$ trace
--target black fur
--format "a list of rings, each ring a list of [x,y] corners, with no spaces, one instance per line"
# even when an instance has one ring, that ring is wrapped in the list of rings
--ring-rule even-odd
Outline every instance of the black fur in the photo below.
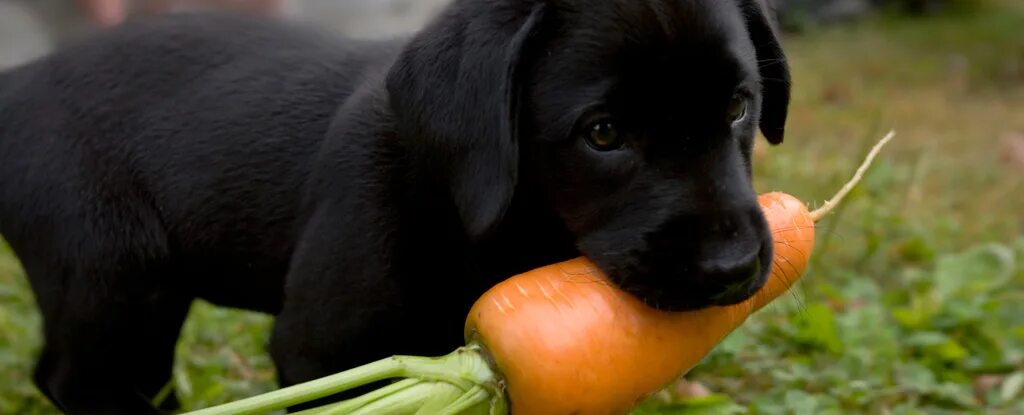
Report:
[[[180,14],[131,23],[0,75],[0,231],[23,261],[44,318],[46,343],[34,375],[39,388],[63,410],[75,413],[148,413],[148,399],[168,381],[175,339],[193,298],[276,314],[270,347],[282,384],[301,382],[394,354],[442,355],[460,344],[464,312],[484,289],[510,275],[582,254],[591,258],[621,286],[656,307],[681,310],[742,301],[763,284],[771,254],[770,238],[750,183],[750,154],[757,125],[772,143],[782,142],[789,91],[789,74],[768,12],[757,0],[458,0],[409,40],[370,42],[341,39],[253,17]],[[599,151],[585,141],[589,121],[611,116],[624,142],[618,150]],[[736,91],[748,100],[747,116],[734,124],[726,116]]]

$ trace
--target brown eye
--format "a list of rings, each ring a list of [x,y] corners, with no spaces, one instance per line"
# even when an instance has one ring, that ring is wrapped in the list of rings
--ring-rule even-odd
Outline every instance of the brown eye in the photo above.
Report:
[[[617,149],[622,146],[622,141],[619,133],[614,124],[608,121],[604,121],[593,124],[587,134],[587,141],[590,146],[599,151],[609,151]]]
[[[731,123],[735,123],[745,118],[747,106],[747,99],[740,95],[734,95],[728,107],[728,121]]]

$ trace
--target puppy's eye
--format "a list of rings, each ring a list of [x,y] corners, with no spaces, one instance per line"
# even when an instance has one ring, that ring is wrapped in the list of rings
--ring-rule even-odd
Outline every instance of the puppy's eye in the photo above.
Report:
[[[730,123],[735,123],[745,118],[747,107],[747,98],[738,94],[733,96],[728,108],[727,118]]]
[[[586,133],[586,139],[589,145],[595,149],[601,151],[609,151],[617,149],[622,146],[622,140],[621,135],[614,124],[609,121],[601,121],[592,124]]]

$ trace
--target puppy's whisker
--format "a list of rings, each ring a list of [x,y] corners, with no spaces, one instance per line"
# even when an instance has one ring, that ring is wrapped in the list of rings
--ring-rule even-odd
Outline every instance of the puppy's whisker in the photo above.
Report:
[[[760,68],[762,68],[769,65],[773,65],[781,63],[785,63],[787,61],[786,59],[778,58],[775,58],[771,59],[762,59],[757,61],[757,64],[758,62]]]

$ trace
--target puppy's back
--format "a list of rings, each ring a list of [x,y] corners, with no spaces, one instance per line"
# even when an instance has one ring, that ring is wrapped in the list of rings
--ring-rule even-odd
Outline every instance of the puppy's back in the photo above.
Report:
[[[101,211],[111,201],[128,209],[157,211],[166,231],[179,235],[202,233],[207,246],[249,243],[243,230],[260,228],[283,237],[314,155],[335,111],[371,71],[385,70],[399,44],[359,42],[252,16],[204,14],[164,15],[137,21],[70,45],[57,52],[0,75],[0,232],[12,240],[37,231],[40,223],[65,217],[75,221]],[[225,232],[209,231],[216,224]]]

